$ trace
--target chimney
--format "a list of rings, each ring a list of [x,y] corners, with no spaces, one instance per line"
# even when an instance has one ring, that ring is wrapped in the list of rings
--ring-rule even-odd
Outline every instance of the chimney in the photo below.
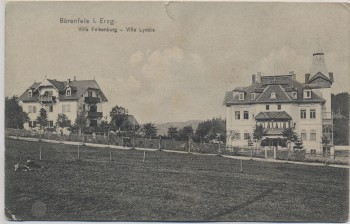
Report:
[[[256,81],[256,75],[254,74],[252,74],[252,83],[253,85]]]
[[[290,74],[295,81],[296,79],[296,73],[295,75],[294,71],[289,71],[289,76]]]
[[[334,81],[333,72],[329,72],[329,76],[332,83],[334,83]]]
[[[308,74],[305,74],[305,84],[308,83],[310,76],[309,72]]]
[[[256,81],[257,83],[261,83],[261,72],[257,72]]]
[[[74,76],[74,81],[76,81],[76,76]]]

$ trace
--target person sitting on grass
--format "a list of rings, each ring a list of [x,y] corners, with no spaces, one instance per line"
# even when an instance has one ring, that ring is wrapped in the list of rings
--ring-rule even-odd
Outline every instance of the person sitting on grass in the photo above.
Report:
[[[37,163],[36,163],[33,161],[29,159],[31,158],[27,157],[26,166],[30,167],[31,168],[41,168],[41,165]]]
[[[20,165],[18,162],[16,165],[15,163],[15,171],[31,171],[31,170],[28,166],[24,165]]]

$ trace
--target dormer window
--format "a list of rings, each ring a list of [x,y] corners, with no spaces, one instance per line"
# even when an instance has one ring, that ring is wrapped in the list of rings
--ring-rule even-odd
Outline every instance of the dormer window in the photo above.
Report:
[[[66,96],[71,96],[71,88],[69,86],[66,90]]]
[[[304,90],[303,94],[304,92],[304,98],[311,98],[311,90]]]
[[[256,96],[256,94],[255,93],[251,93],[251,100],[255,100]]]
[[[297,92],[292,92],[292,99],[297,99]]]
[[[31,97],[32,97],[33,93],[31,89],[28,91],[28,96]]]
[[[271,99],[276,99],[276,93],[275,92],[271,92],[270,100]]]
[[[239,100],[244,100],[244,93],[239,93]]]

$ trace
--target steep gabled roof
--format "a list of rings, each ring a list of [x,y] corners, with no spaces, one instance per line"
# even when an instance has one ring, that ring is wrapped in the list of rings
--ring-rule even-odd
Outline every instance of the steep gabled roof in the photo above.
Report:
[[[256,100],[256,102],[281,102],[290,101],[291,99],[280,85],[268,85],[265,90]],[[276,94],[276,98],[275,99],[271,99],[271,94],[274,93]]]
[[[332,80],[325,75],[320,72],[318,72],[318,73],[314,75],[311,79],[309,79],[307,83],[311,83],[319,78],[322,79],[323,79],[331,83],[332,83]]]
[[[133,125],[138,126],[139,124],[136,119],[133,115],[128,115],[127,118],[128,122]]]
[[[276,120],[281,119],[285,120],[292,119],[292,118],[287,112],[283,111],[279,111],[275,112],[261,112],[253,118],[255,118],[257,120]]]
[[[74,80],[69,82],[65,81],[60,81],[49,79],[46,80],[53,85],[59,92],[60,93],[58,99],[61,100],[76,100],[80,98],[87,90],[98,90],[101,97],[104,102],[108,102],[106,97],[99,86],[95,80]],[[19,97],[20,102],[21,101],[26,102],[33,102],[37,101],[37,96],[33,95],[33,97],[29,97],[27,90]],[[35,90],[42,83],[35,83],[31,85],[30,89]],[[72,92],[70,96],[66,96],[65,91],[68,86],[71,88]]]

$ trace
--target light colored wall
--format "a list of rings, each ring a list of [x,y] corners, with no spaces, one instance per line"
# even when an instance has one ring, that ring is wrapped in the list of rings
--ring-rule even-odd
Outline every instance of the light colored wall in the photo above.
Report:
[[[227,131],[233,130],[237,130],[241,133],[240,140],[235,140],[227,139],[227,146],[247,146],[248,142],[244,138],[244,132],[247,131],[252,134],[254,130],[256,122],[252,115],[252,114],[256,115],[261,112],[285,111],[291,116],[293,121],[296,125],[295,131],[299,136],[303,128],[307,134],[307,141],[304,141],[304,147],[309,150],[312,149],[321,150],[322,122],[322,106],[320,103],[310,104],[301,104],[291,103],[287,104],[279,103],[269,103],[270,107],[269,110],[266,110],[266,104],[237,105],[233,105],[226,108],[226,117],[227,121],[226,125]],[[306,119],[300,119],[300,109],[306,109],[307,117]],[[311,130],[316,130],[316,141],[309,141],[310,137]],[[316,119],[310,119],[310,109],[316,109]],[[235,111],[241,111],[241,120],[235,120]],[[243,111],[249,111],[249,120],[243,120]],[[278,110],[277,105],[281,104],[281,110]]]
[[[57,98],[55,104],[53,104],[53,111],[51,112],[47,111],[48,119],[48,121],[53,121],[54,125],[55,125],[58,115],[58,114],[63,113],[63,105],[70,105],[70,112],[65,112],[64,114],[70,119],[72,123],[74,123],[78,113],[80,106],[84,105],[88,106],[85,103],[85,99],[88,95],[88,91],[86,91],[83,95],[83,97],[81,97],[77,100],[68,100],[70,101],[65,100],[61,101]],[[24,102],[20,101],[19,103],[23,108],[24,112],[28,112],[28,106],[36,106],[36,113],[29,113],[28,115],[31,121],[35,121],[39,115],[40,114],[40,110],[41,108],[45,108],[45,105],[43,105],[38,102]],[[39,90],[40,95],[44,95],[45,91],[52,91],[53,93],[52,95],[57,97],[60,95],[59,94],[54,87],[41,87],[40,92]],[[98,103],[97,106],[97,112],[103,112],[102,103]],[[97,91],[93,90],[92,91],[92,97],[97,97]],[[29,126],[28,122],[24,124],[24,129],[29,129]],[[42,85],[49,85],[48,81]]]
[[[70,105],[70,112],[65,112],[64,114],[70,119],[72,123],[74,123],[77,116],[78,110],[78,102],[76,101],[60,101],[58,105],[59,110],[56,116],[60,113],[63,113],[63,105]]]
[[[298,112],[299,114],[298,119],[295,120],[296,124],[296,128],[295,130],[298,135],[300,135],[302,130],[305,130],[307,134],[307,141],[303,140],[303,144],[305,149],[312,149],[321,150],[322,144],[321,145],[322,138],[321,140],[322,134],[322,105],[318,103],[319,104],[302,104],[298,105]],[[310,141],[310,136],[311,130],[315,130],[316,132],[316,141]],[[306,113],[307,117],[306,119],[301,119],[300,116],[300,110],[302,109],[306,109]],[[315,108],[316,112],[316,118],[311,120],[310,115],[310,110]]]

